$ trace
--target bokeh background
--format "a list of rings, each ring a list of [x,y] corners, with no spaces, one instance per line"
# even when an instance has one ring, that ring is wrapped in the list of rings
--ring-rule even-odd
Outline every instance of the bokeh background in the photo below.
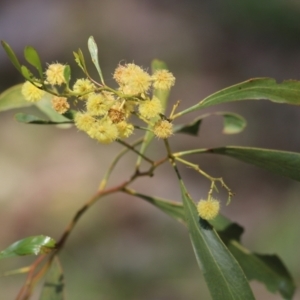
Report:
[[[300,79],[300,2],[295,0],[202,0],[173,1],[169,0],[87,0],[53,1],[39,0],[16,1],[0,0],[0,38],[8,42],[21,58],[24,46],[31,45],[38,50],[44,62],[70,63],[76,75],[72,52],[80,47],[88,58],[87,39],[92,34],[98,43],[101,64],[107,82],[114,84],[110,77],[119,61],[134,62],[148,69],[153,58],[164,59],[178,80],[171,94],[171,104],[180,99],[182,109],[194,104],[213,92],[252,77],[273,77],[279,82],[285,79]],[[66,277],[67,300],[117,299],[150,300],[211,299],[193,254],[186,228],[143,201],[119,194],[104,199],[85,214],[74,231],[60,256]],[[0,249],[4,248],[16,240],[32,235],[43,234],[58,238],[73,215],[94,192],[110,161],[121,149],[118,145],[99,145],[75,129],[62,130],[52,127],[19,124],[12,119],[16,111],[0,113]],[[289,268],[297,283],[300,284],[299,237],[300,184],[226,157],[206,155],[191,158],[212,176],[222,176],[236,194],[231,205],[225,208],[226,193],[221,191],[219,197],[223,202],[223,213],[246,228],[242,242],[254,252],[278,254]],[[291,151],[300,151],[300,108],[263,101],[245,101],[218,106],[204,111],[226,110],[242,114],[249,121],[246,130],[239,135],[227,136],[222,134],[222,121],[216,117],[206,119],[197,138],[182,136],[172,138],[171,142],[176,152],[183,149],[229,145],[237,145],[272,148]],[[152,178],[141,179],[135,187],[145,192],[180,201],[180,195],[172,169],[165,167]],[[0,48],[0,92],[23,80]],[[187,168],[180,168],[194,200],[204,197],[208,190],[208,182]],[[23,275],[0,278],[0,299],[14,299],[25,278]],[[33,257],[0,261],[0,273],[31,264]],[[114,182],[120,182],[130,174],[135,157],[129,155],[112,178]],[[252,282],[252,287],[258,300],[281,299],[279,295],[270,294],[260,283]],[[156,144],[151,150],[156,159],[164,154],[163,149]],[[198,115],[194,113],[184,117],[181,121],[187,121]],[[300,299],[299,290],[294,299]]]

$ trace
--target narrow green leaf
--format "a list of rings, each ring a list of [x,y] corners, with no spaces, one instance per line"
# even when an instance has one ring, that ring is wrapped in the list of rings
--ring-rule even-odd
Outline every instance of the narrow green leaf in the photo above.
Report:
[[[165,199],[159,197],[155,197],[143,194],[127,188],[124,192],[139,198],[143,199],[160,209],[168,215],[172,217],[178,221],[184,224],[186,223],[186,219],[183,204],[173,201]],[[234,234],[230,229],[230,231],[227,229],[233,225],[239,227],[239,232],[241,227],[235,223],[231,223],[231,221],[222,215],[220,214],[214,219],[208,222],[219,232],[224,232],[221,237],[228,240],[229,239],[234,238],[235,240],[239,240],[240,234],[238,236]],[[236,230],[233,231],[236,232]]]
[[[219,104],[224,103],[235,101],[248,100],[261,100],[263,99],[272,101],[278,103],[284,103],[298,105],[300,104],[300,99],[299,95],[300,91],[300,81],[288,80],[281,83],[276,83],[276,79],[266,78],[254,78],[223,89],[207,97],[195,105],[177,114],[177,115],[181,115],[197,110],[207,107]]]
[[[19,122],[22,123],[31,124],[50,125],[54,125],[67,124],[74,123],[71,121],[58,122],[47,120],[42,119],[33,115],[31,115],[23,113],[18,113],[15,115],[15,119]]]
[[[205,153],[213,153],[225,155],[229,156],[247,163],[252,164],[265,169],[282,176],[288,177],[295,180],[300,181],[300,153],[257,148],[231,146],[218,148],[206,149]]]
[[[93,37],[94,36],[90,36],[88,40],[88,47],[91,57],[92,61],[94,64],[100,77],[102,84],[104,84],[104,80],[102,72],[99,64],[98,57],[98,48],[96,43]]]
[[[18,241],[14,243],[4,250],[0,252],[0,259],[6,258],[14,256],[35,255],[46,254],[52,251],[55,247],[55,240],[47,236],[41,235],[37,236],[32,236]]]
[[[282,295],[284,299],[292,299],[293,295],[295,291],[295,284],[291,276],[279,258],[275,255],[261,255],[253,253],[249,253],[249,251],[240,245],[233,241],[227,245],[231,252],[235,257],[243,269],[247,276],[248,280],[256,279],[257,280],[264,283],[266,287],[270,292],[274,293],[278,291]]]
[[[24,55],[27,62],[33,66],[38,70],[40,78],[42,79],[43,77],[43,72],[41,63],[40,58],[36,50],[31,46],[26,46],[24,50]]]
[[[225,112],[216,112],[215,114],[224,116],[223,117],[223,133],[226,134],[235,134],[239,133],[244,130],[244,129],[246,126],[246,120],[241,116],[237,114]]]
[[[65,286],[64,277],[63,271],[61,265],[57,256],[56,256],[52,263],[51,267],[47,273],[46,278],[39,300],[61,300],[65,299],[64,290]]]
[[[227,246],[238,262],[247,276],[248,280],[256,280],[262,282],[270,292],[274,293],[278,292],[286,299],[291,299],[295,291],[295,284],[290,274],[280,259],[275,255],[264,255],[252,253],[240,244],[241,235],[244,231],[242,227],[235,223],[231,223],[229,222],[227,226],[223,227],[221,231],[218,232],[222,240]]]
[[[185,216],[182,204],[177,202],[171,201],[166,200],[158,197],[154,197],[139,193],[135,191],[126,188],[125,192],[136,197],[138,197],[145,200],[158,208],[162,211],[176,220],[182,223],[185,223]]]
[[[4,49],[9,58],[12,63],[16,68],[20,73],[21,71],[21,66],[19,60],[18,61],[17,57],[12,49],[5,41],[1,41],[2,46]]]
[[[27,107],[33,105],[33,103],[26,100],[23,96],[21,92],[21,89],[23,84],[20,84],[13,86],[4,91],[0,94],[0,111],[4,111],[17,108],[23,107]]]
[[[224,244],[223,243],[214,229],[208,222],[199,218],[195,204],[189,196],[181,180],[180,183],[185,213],[190,236],[196,257],[200,267],[203,273],[210,292],[213,299],[218,300],[240,299],[241,300],[255,299],[252,292],[246,277],[240,266]]]
[[[274,293],[278,291],[286,299],[291,299],[295,291],[295,285],[293,280],[288,271],[280,259],[275,255],[263,255],[252,253],[241,245],[239,241],[243,232],[243,228],[235,223],[231,223],[229,219],[219,214],[217,217],[209,222],[217,231],[222,240],[239,263],[249,280],[256,280],[262,282],[268,289],[270,291]],[[144,199],[181,223],[185,224],[185,215],[183,205],[180,203],[175,202],[156,197],[152,197],[129,190],[128,193],[137,197]]]

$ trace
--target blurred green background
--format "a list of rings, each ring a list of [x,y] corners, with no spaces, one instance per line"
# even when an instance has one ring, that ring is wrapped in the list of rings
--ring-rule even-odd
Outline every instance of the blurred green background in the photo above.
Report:
[[[7,41],[21,58],[24,46],[31,45],[38,50],[44,62],[70,63],[75,68],[72,52],[80,47],[87,56],[87,39],[92,34],[98,44],[101,65],[107,82],[113,84],[112,74],[119,61],[133,62],[149,69],[152,58],[164,59],[177,80],[170,97],[171,104],[180,99],[182,109],[194,104],[215,91],[253,77],[273,77],[280,82],[285,79],[300,79],[300,2],[293,0],[235,0],[195,1],[147,0],[109,1],[77,0],[71,1],[47,0],[8,1],[0,0],[0,39]],[[60,257],[65,271],[67,300],[119,299],[145,300],[210,299],[206,286],[193,254],[186,228],[141,200],[119,194],[104,199],[87,212],[75,229]],[[117,145],[99,145],[75,129],[61,130],[48,126],[22,125],[13,120],[14,111],[0,113],[0,249],[26,236],[45,234],[57,239],[73,215],[94,192],[110,161],[121,148]],[[225,208],[226,193],[222,190],[219,197],[224,204],[222,210],[225,215],[246,228],[242,243],[255,252],[277,254],[283,259],[298,284],[300,283],[299,236],[300,184],[225,157],[206,155],[191,159],[212,176],[221,176],[236,194],[231,205]],[[225,110],[242,114],[249,121],[245,132],[235,136],[222,136],[222,121],[216,117],[205,120],[198,138],[178,136],[172,138],[171,143],[175,151],[191,148],[234,145],[272,148],[300,152],[300,107],[279,105],[264,101],[246,101],[207,109],[205,111]],[[180,194],[174,175],[169,167],[164,167],[152,179],[144,178],[134,186],[142,191],[180,201]],[[0,93],[11,85],[24,81],[0,49]],[[180,168],[195,201],[206,196],[209,186],[208,182],[187,168]],[[25,279],[23,275],[0,278],[0,299],[14,299]],[[33,257],[0,261],[0,273],[31,264]],[[129,155],[112,178],[117,184],[128,176],[135,160],[133,155]],[[282,299],[279,295],[269,294],[261,284],[253,281],[252,285],[257,300]],[[163,149],[156,145],[151,150],[156,158],[164,155]],[[198,115],[194,113],[184,117],[181,121],[187,121]],[[299,290],[294,299],[300,299]]]

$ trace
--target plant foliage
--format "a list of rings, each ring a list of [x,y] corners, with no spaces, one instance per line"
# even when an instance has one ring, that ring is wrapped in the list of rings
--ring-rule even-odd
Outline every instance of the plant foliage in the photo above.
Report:
[[[249,280],[256,280],[262,282],[270,292],[278,292],[286,299],[292,299],[295,289],[294,281],[286,267],[277,255],[255,254],[241,244],[241,236],[244,230],[241,226],[229,220],[217,211],[211,212],[214,196],[221,187],[227,192],[229,203],[234,193],[221,177],[215,178],[206,173],[199,166],[182,157],[190,155],[210,153],[228,156],[295,180],[300,181],[300,154],[286,151],[248,147],[226,146],[216,148],[188,149],[175,153],[169,143],[169,138],[179,133],[197,137],[203,119],[215,116],[223,118],[223,134],[236,134],[242,132],[246,125],[246,120],[240,115],[230,112],[218,112],[202,114],[192,121],[183,125],[177,122],[182,115],[216,105],[234,101],[267,99],[275,103],[299,105],[300,81],[286,81],[279,83],[269,78],[254,78],[220,90],[186,109],[179,112],[179,102],[174,104],[169,115],[165,114],[171,87],[175,84],[175,79],[164,62],[157,60],[152,61],[151,74],[134,64],[119,65],[113,74],[119,88],[110,87],[105,83],[98,56],[98,46],[92,36],[88,40],[88,47],[92,61],[97,71],[100,82],[90,76],[83,53],[80,49],[74,53],[75,61],[84,73],[84,77],[71,82],[71,66],[57,63],[49,65],[46,70],[43,69],[40,57],[36,50],[30,46],[25,47],[24,56],[30,66],[21,65],[13,50],[6,42],[2,41],[2,45],[12,63],[25,79],[26,83],[9,88],[0,95],[0,111],[32,106],[36,107],[45,117],[40,117],[19,112],[14,116],[17,121],[28,124],[57,125],[64,128],[76,127],[90,137],[104,144],[116,142],[125,147],[112,162],[95,193],[77,212],[58,240],[43,235],[24,238],[14,243],[0,253],[0,258],[28,255],[38,255],[37,259],[28,270],[28,277],[17,299],[29,299],[33,292],[38,281],[45,276],[45,283],[41,293],[40,300],[64,300],[64,275],[58,257],[75,226],[85,212],[104,196],[120,192],[145,200],[187,227],[197,262],[203,274],[213,300],[253,300],[254,296],[249,284]],[[170,163],[178,179],[182,202],[176,202],[134,190],[129,186],[143,176],[154,176],[157,168],[166,163]],[[206,211],[200,213],[200,206],[191,198],[178,168],[179,163],[192,168],[195,173],[211,181],[211,186],[204,201]],[[129,179],[111,188],[107,188],[108,181],[117,164],[130,151],[136,154],[135,170]],[[156,162],[147,151],[149,144],[161,141],[165,147],[165,154]],[[135,141],[126,140],[135,131],[140,131],[140,138]],[[150,165],[146,171],[141,171],[141,164],[144,160]],[[141,126],[137,120],[144,122],[145,126]],[[29,71],[32,66],[35,72]]]

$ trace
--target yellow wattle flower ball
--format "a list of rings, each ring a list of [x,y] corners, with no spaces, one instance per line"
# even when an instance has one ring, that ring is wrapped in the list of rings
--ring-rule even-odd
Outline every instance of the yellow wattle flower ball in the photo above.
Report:
[[[116,125],[114,124],[109,120],[105,119],[100,119],[102,120],[97,120],[87,132],[87,133],[91,138],[95,139],[104,144],[108,144],[113,142],[114,141],[118,138],[119,132]]]
[[[201,199],[197,205],[197,209],[199,216],[203,219],[207,220],[211,220],[215,218],[218,214],[220,210],[220,205],[219,201],[213,198],[208,199],[210,200],[205,200]]]
[[[52,106],[54,110],[60,114],[63,114],[69,110],[70,106],[68,102],[66,97],[62,97],[54,96],[51,101]]]
[[[152,100],[148,99],[139,103],[139,112],[143,118],[150,119],[154,117],[158,116],[158,114],[162,112],[162,107],[161,102],[157,97],[153,96]]]
[[[46,72],[46,79],[49,84],[54,85],[60,85],[64,83],[65,83],[64,72],[65,66],[61,64],[57,63],[53,64],[50,64],[47,69]]]
[[[79,94],[79,99],[84,100],[88,98],[90,93],[94,92],[96,87],[95,86],[89,79],[77,79],[75,83],[74,82],[73,90],[74,92]]]
[[[79,112],[77,112],[74,119],[75,123],[75,126],[80,130],[87,132],[94,124],[97,121],[95,117],[93,117],[90,113],[84,112],[85,113]]]
[[[22,94],[27,101],[32,102],[37,102],[40,100],[41,100],[45,93],[44,91],[38,88],[30,82],[28,81],[26,81],[23,85],[21,91]]]
[[[159,138],[165,139],[169,137],[173,134],[173,124],[171,123],[167,120],[160,120],[156,122],[153,129],[153,133]]]
[[[157,70],[152,76],[153,83],[153,87],[156,89],[165,90],[169,90],[175,83],[175,78],[172,73],[167,70],[163,69],[161,70]]]
[[[119,137],[122,138],[126,138],[130,136],[133,132],[134,130],[134,126],[130,123],[125,122],[127,121],[122,121],[116,124],[119,133]]]
[[[128,64],[120,65],[115,70],[113,77],[117,82],[120,86],[120,90],[127,95],[134,95],[144,93],[150,88],[151,82],[151,76],[140,67],[132,63]]]
[[[114,102],[110,99],[106,98],[104,94],[100,93],[91,93],[93,94],[89,94],[86,104],[87,111],[93,115],[99,116],[107,114],[108,111],[113,104]]]

